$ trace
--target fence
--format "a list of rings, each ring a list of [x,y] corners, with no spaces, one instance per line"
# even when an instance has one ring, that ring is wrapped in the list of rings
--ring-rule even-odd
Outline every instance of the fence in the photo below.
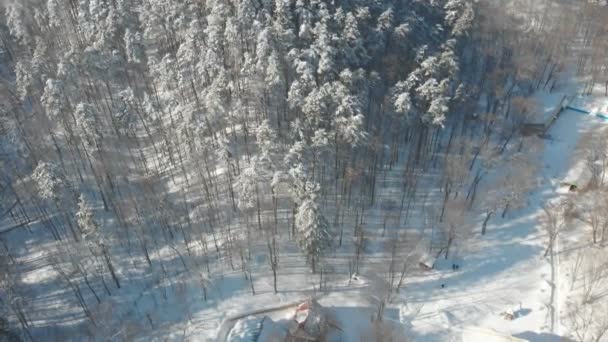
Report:
[[[568,105],[564,108],[578,113],[589,115],[592,115],[601,119],[605,121],[608,121],[608,115],[602,113],[596,112],[592,112],[582,109],[570,106],[571,105]]]

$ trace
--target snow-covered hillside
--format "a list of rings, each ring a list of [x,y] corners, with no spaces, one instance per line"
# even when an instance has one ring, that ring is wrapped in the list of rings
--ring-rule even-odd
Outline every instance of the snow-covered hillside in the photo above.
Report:
[[[283,341],[308,331],[301,309],[320,327],[315,339],[330,341],[457,341],[487,337],[543,341],[569,337],[578,341],[602,341],[608,338],[607,291],[608,194],[605,170],[608,165],[608,120],[607,7],[596,2],[431,0],[174,0],[4,0],[0,7],[0,340],[47,341],[247,341]]]

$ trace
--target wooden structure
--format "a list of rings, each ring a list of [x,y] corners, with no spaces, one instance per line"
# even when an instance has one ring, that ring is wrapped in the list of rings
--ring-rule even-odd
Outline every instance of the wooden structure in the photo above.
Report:
[[[430,255],[428,253],[424,253],[420,258],[418,264],[421,270],[428,271],[433,269],[435,265],[436,258],[434,258]]]
[[[571,192],[575,192],[583,190],[591,184],[593,180],[593,175],[585,161],[579,161],[575,166],[571,168],[564,179],[560,183],[560,192],[564,193]]]
[[[543,122],[529,123],[524,123],[520,128],[521,134],[525,136],[535,135],[544,136],[548,130],[559,117],[564,110],[568,108],[569,104],[573,98],[568,98],[565,94],[558,105],[548,117],[544,118]]]

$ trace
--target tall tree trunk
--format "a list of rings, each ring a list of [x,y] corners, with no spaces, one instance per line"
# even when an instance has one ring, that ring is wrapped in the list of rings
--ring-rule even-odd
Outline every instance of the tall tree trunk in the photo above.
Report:
[[[112,263],[106,247],[104,246],[106,245],[102,245],[102,249],[105,261],[107,266],[116,285],[119,289],[121,288],[119,280],[115,272],[115,271],[114,267]]]

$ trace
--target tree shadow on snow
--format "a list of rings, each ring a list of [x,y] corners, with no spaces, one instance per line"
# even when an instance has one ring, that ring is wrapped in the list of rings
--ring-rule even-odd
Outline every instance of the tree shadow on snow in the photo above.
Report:
[[[526,331],[526,332],[515,334],[514,337],[520,338],[526,340],[530,342],[575,342],[567,337],[561,337],[557,335],[550,333],[544,333],[546,332],[541,333]]]

